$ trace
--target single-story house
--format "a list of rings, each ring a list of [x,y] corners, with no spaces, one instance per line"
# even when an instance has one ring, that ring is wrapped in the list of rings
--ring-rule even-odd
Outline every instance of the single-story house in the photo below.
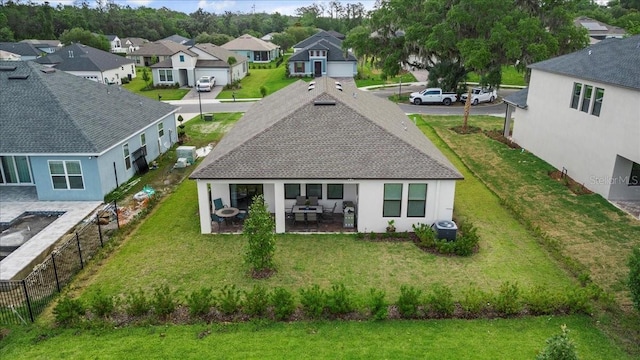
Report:
[[[331,35],[325,31],[321,31],[312,36],[293,46],[295,53],[288,59],[288,64],[290,76],[313,76],[317,77],[321,76],[338,77],[354,77],[357,73],[357,59],[352,53],[342,49],[342,41]]]
[[[129,180],[138,172],[145,172],[147,164],[172,147],[177,140],[175,112],[179,109],[171,105],[149,99],[124,90],[91,81],[31,62],[0,62],[0,113],[0,161],[0,186],[27,187],[35,188],[39,200],[73,201],[96,200],[102,201],[104,196]]]
[[[245,34],[220,46],[221,47],[247,58],[249,62],[258,63],[267,63],[275,59],[279,56],[280,48],[278,45],[256,38],[248,34]]]
[[[525,92],[506,99],[511,108],[516,108],[512,139],[521,146],[565,173],[579,183],[608,200],[640,201],[640,101],[640,47],[640,34],[624,39],[610,38],[575,52],[529,65],[531,76],[529,86]]]
[[[39,63],[81,77],[100,83],[111,84],[121,84],[123,78],[131,79],[136,77],[136,73],[134,64],[132,60],[98,49],[88,46],[76,43],[63,47],[54,53],[35,60]]]
[[[13,54],[13,56],[7,55],[9,57],[14,58],[18,55],[20,60],[25,61],[34,60],[40,57],[43,53],[30,43],[18,42],[0,42],[0,50],[4,51],[10,54]]]
[[[331,209],[336,203],[339,210],[347,203],[355,212],[355,226],[358,232],[384,232],[389,222],[393,220],[398,231],[412,231],[412,225],[418,223],[428,224],[452,218],[456,180],[462,179],[462,175],[395,104],[364,91],[358,90],[353,84],[340,84],[327,76],[310,83],[300,80],[266,97],[253,105],[195,170],[190,177],[197,182],[201,233],[210,233],[212,228],[211,216],[213,199],[221,198],[222,202],[238,209],[249,209],[253,195],[263,194],[270,212],[275,214],[276,233],[285,233],[286,214],[296,202],[298,196],[317,197],[319,205]]]
[[[150,66],[154,64],[171,58],[172,55],[179,51],[183,51],[189,48],[187,46],[168,40],[160,40],[153,42],[149,42],[139,45],[138,49],[126,55],[126,57],[134,61],[136,66]]]
[[[216,80],[216,85],[224,86],[234,81],[239,80],[245,77],[248,71],[248,59],[241,55],[236,54],[219,46],[207,43],[182,48],[168,58],[158,63],[151,66],[154,85],[161,84],[172,84],[177,83],[181,86],[195,86],[196,81],[202,76],[214,76]],[[236,62],[229,65],[229,58],[234,57]]]
[[[29,43],[35,47],[40,51],[49,54],[54,52],[63,46],[59,40],[46,40],[30,39],[19,41]]]

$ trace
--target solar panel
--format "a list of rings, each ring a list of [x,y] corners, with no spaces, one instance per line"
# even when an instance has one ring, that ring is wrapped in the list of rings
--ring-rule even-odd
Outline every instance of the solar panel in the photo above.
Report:
[[[581,25],[587,29],[591,31],[604,31],[608,30],[608,28],[596,22],[581,22]]]

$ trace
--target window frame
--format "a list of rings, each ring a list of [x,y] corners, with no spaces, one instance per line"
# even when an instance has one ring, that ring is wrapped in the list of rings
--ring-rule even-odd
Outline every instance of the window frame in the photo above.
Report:
[[[305,71],[305,62],[301,61],[295,61],[294,64],[294,72],[297,73],[304,73]]]
[[[140,136],[140,148],[143,148],[144,150],[144,154],[147,154],[147,148],[146,137],[146,133],[141,133]]]
[[[598,116],[599,118],[601,110],[603,102],[604,95],[605,93],[605,89],[597,87],[595,87],[594,91],[593,100],[593,104],[591,112],[591,115]],[[599,94],[600,92],[601,96],[599,98]]]
[[[309,184],[305,184],[305,196],[308,198],[314,196],[318,198],[319,199],[323,199],[323,195],[322,184],[315,184],[307,183]],[[319,189],[319,194],[314,194],[315,190],[313,189]]]
[[[12,185],[19,184],[34,184],[33,177],[29,157],[21,155],[8,155],[6,156],[0,156],[0,184]],[[24,165],[26,166],[27,173],[21,173],[20,169],[20,165],[18,163],[18,158],[24,161]],[[13,178],[9,179],[10,175],[18,182],[8,181],[6,180],[14,180]],[[24,181],[23,175],[28,177],[28,181]],[[7,174],[7,170],[9,170],[9,175]]]
[[[408,189],[407,206],[406,213],[408,218],[414,218],[418,217],[422,218],[426,216],[426,205],[427,201],[428,184],[424,183],[408,183]],[[416,186],[424,187],[424,198],[420,197],[420,199],[412,199],[412,187],[418,187]],[[417,215],[411,213],[412,210],[416,210],[411,205],[418,203],[422,203],[421,209],[421,213]]]
[[[48,168],[49,172],[49,176],[51,180],[52,190],[85,190],[83,170],[82,169],[82,164],[80,160],[47,160]],[[52,173],[51,167],[52,163],[58,163],[62,165],[63,173]],[[65,188],[56,187],[56,183],[54,180],[54,176],[64,178],[65,182]],[[71,187],[72,185],[70,178],[76,178],[76,176],[80,178],[82,186],[81,188]],[[70,173],[68,164],[72,164],[73,163],[77,163],[79,171],[79,174]]]
[[[578,110],[580,107],[580,103],[583,86],[583,84],[581,83],[574,82],[573,90],[570,105],[571,108]]]
[[[640,164],[638,163],[632,162],[632,164],[628,181],[627,185],[635,187],[636,186],[640,186]]]
[[[585,84],[581,99],[581,104],[580,111],[587,113],[589,113],[591,106],[591,100],[593,96],[593,88],[595,88],[591,85],[587,85]]]
[[[326,190],[327,195],[327,199],[332,200],[340,200],[344,199],[344,184],[337,184],[333,183],[335,184],[327,184],[327,192]],[[335,195],[332,195],[332,191],[330,191],[330,187],[339,187],[339,193],[340,193],[339,197]]]
[[[383,205],[382,214],[383,218],[394,217],[394,218],[401,217],[402,211],[402,199],[403,183],[385,183],[383,191]],[[399,199],[395,198],[389,198],[388,193],[392,191],[391,187],[399,187],[399,191],[400,195]],[[387,204],[391,202],[397,205],[397,212],[393,212],[392,214],[387,213]],[[394,192],[398,192],[397,188]]]
[[[163,137],[164,135],[164,126],[163,122],[159,122],[157,126],[158,134],[159,139]]]
[[[291,199],[295,200],[297,197],[301,195],[301,186],[298,182],[297,184],[293,183],[285,183],[284,185],[284,189],[285,199]],[[292,194],[287,190],[297,186],[297,193],[294,195],[289,195],[287,194]]]
[[[122,145],[123,153],[123,157],[126,171],[131,169],[131,154],[129,149],[129,145],[130,144],[126,143]]]

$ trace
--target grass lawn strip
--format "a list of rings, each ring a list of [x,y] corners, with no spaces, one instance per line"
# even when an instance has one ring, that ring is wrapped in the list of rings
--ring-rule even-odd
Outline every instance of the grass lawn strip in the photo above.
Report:
[[[146,85],[142,77],[142,67],[136,67],[136,78],[134,78],[127,84],[122,85],[122,87],[136,94],[156,100],[158,100],[158,95],[161,95],[161,100],[181,100],[189,91],[189,89],[180,88],[176,89],[161,89],[143,90],[146,86]],[[147,67],[150,80],[152,76],[151,69]]]

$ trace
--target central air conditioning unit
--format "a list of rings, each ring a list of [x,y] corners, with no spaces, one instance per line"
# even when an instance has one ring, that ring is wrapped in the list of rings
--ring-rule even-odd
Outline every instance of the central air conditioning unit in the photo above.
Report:
[[[194,146],[180,146],[176,148],[176,154],[178,159],[181,158],[186,158],[189,163],[190,164],[194,164],[197,157],[196,151],[196,147]]]
[[[184,168],[188,166],[188,160],[185,158],[178,158],[176,164],[175,162],[174,168]]]

